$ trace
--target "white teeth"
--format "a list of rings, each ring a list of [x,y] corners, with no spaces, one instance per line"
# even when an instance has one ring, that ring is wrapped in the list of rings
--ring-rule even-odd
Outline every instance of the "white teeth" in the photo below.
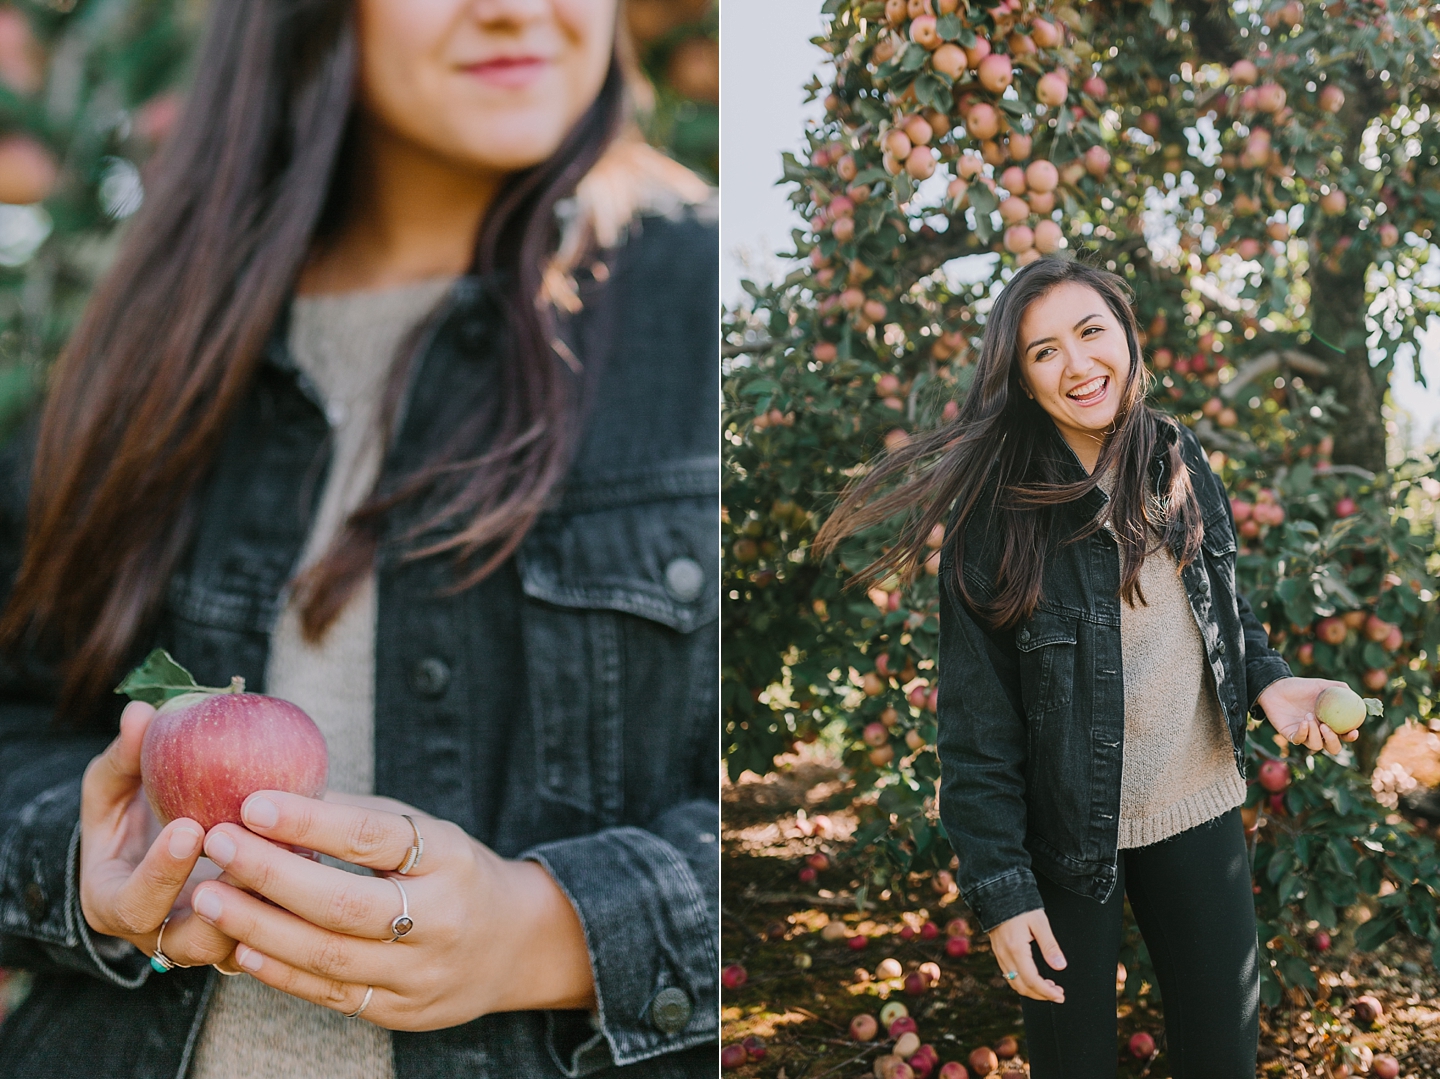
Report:
[[[1102,376],[1099,378],[1091,381],[1072,391],[1067,395],[1076,400],[1083,400],[1097,395],[1105,388],[1108,376]]]

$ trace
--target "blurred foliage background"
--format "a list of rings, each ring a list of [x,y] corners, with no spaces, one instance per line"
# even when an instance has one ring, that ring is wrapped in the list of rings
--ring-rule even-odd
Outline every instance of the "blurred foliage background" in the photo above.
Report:
[[[0,432],[7,430],[36,396],[50,363],[62,347],[96,280],[108,264],[124,221],[137,210],[144,196],[143,169],[178,117],[190,58],[204,21],[206,0],[28,0],[0,4]],[[654,107],[645,122],[649,138],[713,183],[718,175],[718,24],[715,0],[621,0],[641,65],[655,86]]]

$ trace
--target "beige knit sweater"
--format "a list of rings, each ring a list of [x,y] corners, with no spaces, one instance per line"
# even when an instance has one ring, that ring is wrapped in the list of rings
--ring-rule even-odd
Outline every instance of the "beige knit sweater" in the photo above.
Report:
[[[378,429],[378,412],[388,368],[402,338],[437,304],[450,284],[448,277],[392,289],[296,299],[293,306],[289,342],[293,358],[323,396],[331,428],[332,456],[327,483],[301,560],[307,565],[323,553],[345,519],[369,491],[379,470],[382,442]],[[191,1079],[393,1079],[390,1031],[282,993],[246,975],[220,979],[197,1045]],[[318,646],[303,640],[295,605],[287,605],[271,636],[266,692],[299,704],[319,725],[329,748],[329,789],[366,795],[373,792],[374,654],[376,601],[373,574],[358,590]]]
[[[1124,691],[1124,731],[1118,847],[1124,849],[1154,844],[1212,819],[1245,802],[1246,787],[1234,760],[1231,740],[1205,654],[1203,640],[1172,553],[1164,546],[1146,558],[1139,579],[1146,603],[1132,607],[1121,601],[1121,638]],[[1107,495],[1113,489],[1113,472],[1100,480]]]

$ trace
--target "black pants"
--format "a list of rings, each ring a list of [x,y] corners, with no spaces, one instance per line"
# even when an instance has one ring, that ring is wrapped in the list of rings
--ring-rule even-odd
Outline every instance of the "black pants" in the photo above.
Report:
[[[1123,896],[1127,896],[1157,972],[1164,1013],[1168,1060],[1174,1079],[1254,1079],[1258,1041],[1258,952],[1251,875],[1239,808],[1160,843],[1119,852],[1117,885],[1104,905],[1072,892],[1037,874],[1046,913],[1067,962],[1065,970],[1053,971],[1031,944],[1039,972],[1065,988],[1065,1004],[1021,998],[1033,1079],[1113,1079],[1117,1072],[1116,968],[1122,932]]]

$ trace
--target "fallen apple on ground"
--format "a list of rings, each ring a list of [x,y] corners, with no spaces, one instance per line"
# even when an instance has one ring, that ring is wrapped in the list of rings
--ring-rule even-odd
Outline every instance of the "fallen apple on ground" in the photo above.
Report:
[[[194,820],[207,830],[222,822],[241,823],[240,808],[246,798],[258,790],[278,790],[314,798],[324,793],[328,771],[328,756],[324,736],[305,712],[286,700],[244,691],[244,680],[236,676],[228,688],[203,687],[163,649],[157,649],[118,686],[115,691],[158,708],[146,731],[141,746],[142,783],[152,808],[162,824],[182,817]]]

